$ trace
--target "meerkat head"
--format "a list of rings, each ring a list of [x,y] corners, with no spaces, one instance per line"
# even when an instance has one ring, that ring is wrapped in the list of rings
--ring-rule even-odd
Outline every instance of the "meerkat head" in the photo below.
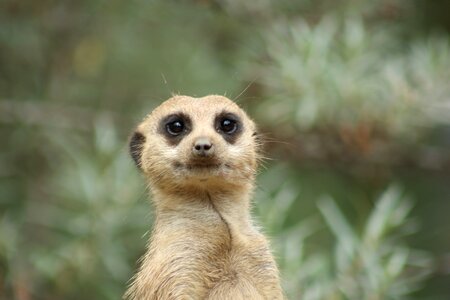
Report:
[[[258,144],[256,139],[255,126],[253,122],[240,107],[226,97],[213,95],[200,98],[195,98],[184,96],[176,96],[164,102],[146,117],[143,122],[139,124],[130,141],[130,149],[131,155],[139,168],[146,174],[149,179],[151,187],[166,190],[180,190],[184,187],[191,187],[203,189],[220,186],[241,186],[251,184],[257,167]]]

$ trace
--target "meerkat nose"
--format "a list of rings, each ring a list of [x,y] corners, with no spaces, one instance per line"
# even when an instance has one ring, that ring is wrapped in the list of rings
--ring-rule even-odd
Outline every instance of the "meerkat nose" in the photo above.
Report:
[[[194,142],[194,145],[192,150],[194,155],[202,157],[207,157],[211,156],[214,152],[214,147],[212,143],[209,138],[205,137],[199,137],[201,138],[197,138]]]

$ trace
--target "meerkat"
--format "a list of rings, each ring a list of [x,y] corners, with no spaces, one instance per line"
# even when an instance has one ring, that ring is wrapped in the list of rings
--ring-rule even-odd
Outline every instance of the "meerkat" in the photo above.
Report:
[[[283,299],[278,270],[267,240],[253,223],[250,213],[250,200],[253,190],[259,150],[255,124],[238,105],[223,96],[212,95],[200,98],[184,96],[175,96],[164,102],[146,117],[132,135],[129,146],[132,158],[148,180],[155,211],[155,221],[147,252],[142,258],[140,267],[123,298],[133,300],[166,299]]]

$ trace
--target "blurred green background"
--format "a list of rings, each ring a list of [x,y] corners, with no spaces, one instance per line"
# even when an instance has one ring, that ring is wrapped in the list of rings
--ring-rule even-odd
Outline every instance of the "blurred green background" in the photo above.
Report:
[[[290,299],[399,299],[450,299],[450,2],[442,0],[315,0],[244,1],[234,0],[129,0],[31,1],[4,0],[0,2],[0,272],[0,299],[120,299],[144,251],[153,219],[145,182],[127,154],[127,139],[134,126],[151,110],[173,93],[201,96],[220,93],[236,100],[257,121],[266,141],[265,156],[269,157],[260,171],[253,212],[271,239],[282,274],[284,288]]]

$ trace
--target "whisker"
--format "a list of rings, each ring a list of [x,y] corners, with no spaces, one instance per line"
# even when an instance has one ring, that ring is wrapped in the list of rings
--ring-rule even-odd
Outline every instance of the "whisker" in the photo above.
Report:
[[[256,81],[257,77],[255,77],[244,89],[244,90],[235,97],[232,99],[237,103],[239,103],[238,98],[244,94],[250,87]]]

